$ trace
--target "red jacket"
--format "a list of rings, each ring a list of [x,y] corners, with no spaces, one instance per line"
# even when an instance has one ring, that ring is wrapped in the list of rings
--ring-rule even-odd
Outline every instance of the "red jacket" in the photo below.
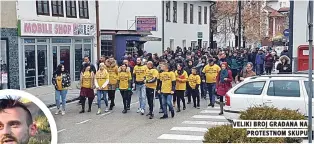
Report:
[[[216,78],[216,87],[217,95],[221,96],[225,96],[225,95],[232,87],[232,79],[233,81],[232,72],[229,68],[228,70],[228,80],[223,82],[224,83],[220,82],[220,71],[218,74]]]

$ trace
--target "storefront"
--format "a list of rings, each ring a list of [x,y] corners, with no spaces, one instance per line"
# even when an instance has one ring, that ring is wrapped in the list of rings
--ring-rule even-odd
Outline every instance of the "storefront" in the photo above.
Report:
[[[94,39],[96,32],[94,24],[83,24],[61,23],[49,22],[27,21],[20,21],[19,30],[20,37],[19,39],[20,43],[19,47],[20,69],[20,88],[28,88],[49,85],[51,85],[51,80],[53,72],[56,70],[58,64],[63,64],[65,68],[71,75],[71,79],[77,81],[79,80],[80,70],[84,57],[89,57],[91,61],[95,55],[93,50],[96,50]]]

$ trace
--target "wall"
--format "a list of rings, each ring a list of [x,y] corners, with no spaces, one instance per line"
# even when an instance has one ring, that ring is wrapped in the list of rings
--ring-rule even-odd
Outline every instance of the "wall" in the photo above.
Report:
[[[1,1],[0,3],[1,7],[0,12],[1,17],[0,18],[1,18],[0,25],[1,28],[17,28],[16,10],[16,2],[14,1]]]
[[[294,4],[294,16],[293,27],[294,25],[293,32],[293,53],[294,69],[296,68],[297,58],[298,46],[301,45],[305,44],[308,45],[308,30],[307,15],[308,1],[295,1]],[[313,17],[314,19],[314,16]]]
[[[202,41],[206,41],[208,42],[207,47],[209,46],[209,14],[210,10],[209,9],[210,3],[208,2],[189,1],[187,2],[181,1],[177,1],[177,23],[172,23],[173,17],[173,12],[172,8],[173,4],[171,1],[170,8],[171,12],[170,13],[170,18],[171,22],[166,22],[165,20],[165,48],[170,47],[170,39],[174,39],[174,45],[175,49],[178,46],[182,47],[182,41],[186,39],[186,45],[187,47],[191,46],[191,41],[198,41],[197,32],[202,32],[203,36]],[[184,24],[184,3],[188,3],[187,16],[187,24]],[[198,6],[202,6],[202,13],[201,15],[202,23],[203,24],[199,25],[198,20]],[[193,12],[194,16],[193,20],[193,24],[190,24],[190,4],[193,4]],[[204,6],[207,6],[207,24],[204,24]],[[166,7],[165,5],[165,9],[166,11]]]
[[[115,36],[116,50],[116,59],[119,60],[124,56],[126,48],[126,40],[139,40],[139,36],[131,36],[121,35],[117,35]]]
[[[277,2],[267,2],[267,5],[272,8],[276,10],[278,10],[282,7],[289,7],[290,5],[289,0],[280,0]]]
[[[158,19],[158,24],[157,31],[152,33],[151,37],[152,36],[161,38],[162,34],[162,12],[161,1],[100,1],[99,3],[100,15],[100,29],[115,30],[135,30],[135,16],[156,16]],[[145,43],[145,49],[150,52],[156,52],[160,54],[161,54],[161,41],[157,42],[149,42]]]

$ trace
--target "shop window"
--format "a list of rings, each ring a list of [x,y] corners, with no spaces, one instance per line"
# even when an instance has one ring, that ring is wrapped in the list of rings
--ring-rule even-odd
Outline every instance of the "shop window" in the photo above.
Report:
[[[82,48],[82,44],[75,44],[75,81],[79,81],[80,79],[80,72],[82,65],[83,61],[83,57],[82,50],[83,50]]]
[[[204,24],[207,24],[207,21],[208,17],[207,19],[208,12],[207,11],[207,7],[205,5],[204,10]]]
[[[82,39],[75,39],[75,43],[82,43]]]
[[[202,7],[200,6],[198,6],[198,24],[202,24],[202,14],[201,16],[202,12]]]
[[[84,39],[83,42],[86,43],[91,43],[93,41],[90,39]]]
[[[63,7],[63,1],[53,0],[55,1],[51,1],[52,9],[52,16],[59,16],[63,17],[64,16]]]
[[[38,79],[38,86],[48,85],[48,77],[47,60],[47,45],[37,45],[37,63]]]
[[[35,39],[24,39],[24,43],[35,43]]]
[[[193,15],[194,17],[193,10],[193,4],[190,4],[190,24],[193,24]]]
[[[53,72],[55,72],[58,64],[58,60],[56,59],[58,59],[57,52],[57,46],[52,46],[53,58]]]
[[[76,1],[66,1],[66,16],[70,18],[77,18],[76,9]]]
[[[47,39],[36,39],[37,43],[47,43]]]
[[[84,56],[85,57],[89,57],[91,60],[91,44],[84,44],[84,54],[83,52]]]
[[[170,22],[170,12],[171,14],[170,5],[170,1],[167,1],[166,4],[166,21],[169,22]]]
[[[184,23],[187,24],[187,7],[188,7],[187,3],[184,3]]]
[[[8,89],[9,88],[8,83],[8,67],[7,62],[8,64],[7,60],[8,40],[9,39],[1,38],[0,45],[0,71],[1,75],[0,76],[0,90],[4,89]]]
[[[88,19],[89,17],[89,11],[88,13],[89,9],[88,4],[88,0],[84,0],[86,1],[79,1],[79,16],[80,18],[84,18]]]
[[[35,45],[26,45],[24,46],[25,56],[25,84],[26,88],[36,87],[36,63],[34,57],[35,59]]]
[[[53,38],[52,41],[52,43],[71,43],[71,39],[61,39]]]
[[[112,41],[102,40],[101,43],[101,55],[106,56],[114,55],[113,54],[113,45]]]
[[[49,16],[50,15],[49,8],[49,0],[36,0],[36,5],[37,15],[45,15]]]
[[[177,1],[173,1],[173,22],[176,23],[177,21]]]

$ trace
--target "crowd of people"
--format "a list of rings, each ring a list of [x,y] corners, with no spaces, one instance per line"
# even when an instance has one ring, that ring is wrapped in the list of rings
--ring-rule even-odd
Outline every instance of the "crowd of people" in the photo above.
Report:
[[[246,49],[234,50],[226,49],[184,48],[176,47],[178,48],[174,51],[169,48],[161,55],[144,52],[140,55],[127,53],[119,60],[114,59],[114,57],[101,57],[99,61],[94,65],[90,62],[88,57],[85,57],[81,71],[80,80],[80,103],[82,108],[80,113],[85,113],[85,104],[87,98],[88,104],[87,112],[91,112],[92,104],[96,94],[98,109],[96,115],[106,112],[112,110],[115,106],[115,100],[116,92],[119,91],[122,97],[123,109],[122,113],[127,113],[130,109],[130,104],[132,96],[137,96],[139,101],[137,112],[144,116],[145,112],[150,119],[154,118],[154,100],[159,99],[160,106],[159,113],[163,113],[162,119],[168,118],[168,107],[172,118],[175,116],[175,107],[177,112],[181,112],[181,108],[185,110],[187,104],[193,104],[194,108],[200,109],[200,100],[209,98],[209,102],[208,106],[214,107],[218,97],[219,101],[220,111],[219,115],[223,115],[224,97],[233,84],[243,81],[245,78],[257,75],[270,75],[275,67],[280,73],[291,73],[290,59],[287,55],[288,49],[283,50],[279,56],[275,50],[267,49]],[[71,83],[70,77],[61,63],[53,76],[53,83],[56,89],[56,103],[58,109],[56,114],[65,114],[65,100],[67,89]],[[280,61],[277,67],[274,66],[276,61]],[[104,109],[102,106],[101,100],[104,100]],[[146,110],[146,102],[149,106]],[[187,103],[185,98],[187,96]]]

